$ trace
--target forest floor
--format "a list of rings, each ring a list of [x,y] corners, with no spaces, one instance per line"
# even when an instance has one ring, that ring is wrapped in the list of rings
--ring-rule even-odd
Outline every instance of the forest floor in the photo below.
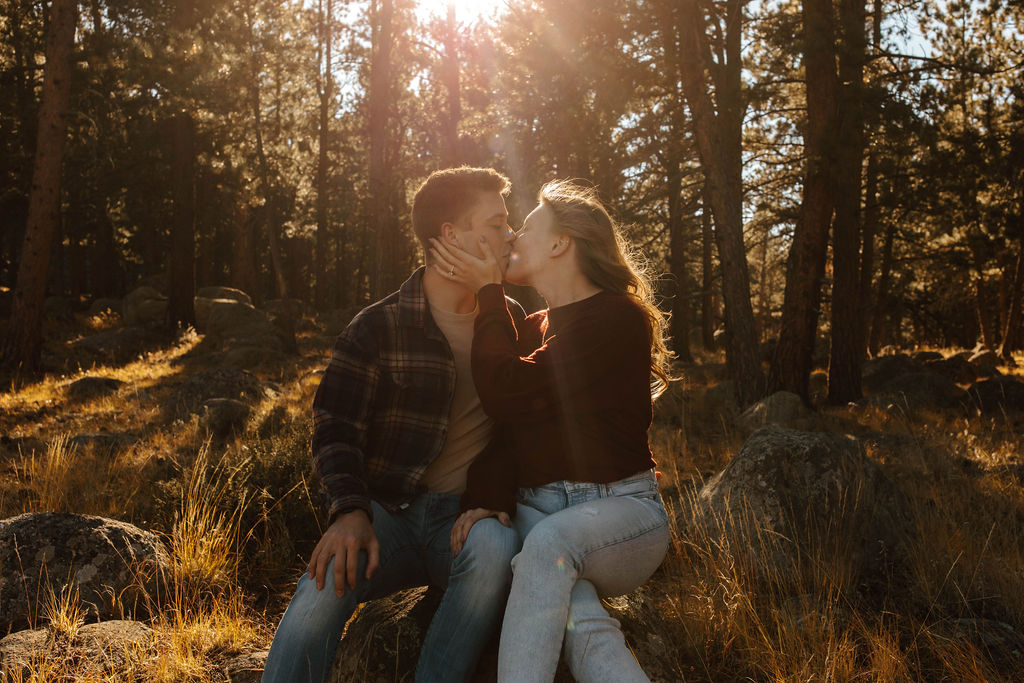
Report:
[[[211,438],[200,416],[173,409],[189,377],[212,368],[201,337],[192,332],[150,346],[128,363],[100,365],[70,344],[80,336],[116,327],[117,319],[78,317],[48,331],[47,358],[60,360],[65,370],[36,378],[7,379],[0,401],[0,520],[26,512],[67,511],[121,519],[162,535],[172,556],[173,601],[160,606],[150,624],[161,634],[156,651],[127,660],[117,680],[202,681],[232,655],[265,649],[318,535],[318,498],[310,464],[310,405],[322,370],[328,362],[333,340],[309,325],[298,336],[299,355],[271,361],[251,370],[268,389],[255,401],[241,434]],[[971,681],[1024,680],[1024,450],[1015,422],[949,414],[846,407],[818,408],[835,430],[900,435],[899,448],[874,457],[908,497],[919,536],[899,585],[867,600],[823,572],[774,577],[767,588],[739,571],[731,549],[694,530],[701,503],[697,492],[704,481],[725,467],[744,439],[727,421],[683,420],[680,427],[657,421],[650,435],[673,528],[673,543],[666,561],[648,586],[658,613],[649,630],[675,654],[669,679],[693,681],[757,680]],[[70,398],[68,386],[87,375],[124,381],[115,393],[92,399]],[[700,370],[722,365],[713,353],[687,372],[693,397],[717,381],[713,373]],[[75,662],[42,665],[30,680],[76,680]],[[81,434],[119,435],[125,439],[116,449],[101,440],[68,441]],[[963,638],[965,625],[990,637]],[[49,619],[75,618],[73,605]]]

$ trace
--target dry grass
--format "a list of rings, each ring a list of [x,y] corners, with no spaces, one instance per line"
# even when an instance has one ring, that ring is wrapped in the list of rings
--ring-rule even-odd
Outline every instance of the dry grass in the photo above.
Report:
[[[996,422],[876,409],[829,409],[824,414],[838,426],[902,436],[900,447],[870,453],[908,496],[919,540],[909,548],[900,574],[883,594],[864,595],[845,567],[843,540],[809,550],[800,562],[784,566],[767,561],[779,540],[752,527],[743,535],[724,537],[696,495],[706,478],[723,468],[743,441],[724,421],[706,430],[656,425],[651,435],[672,526],[673,546],[651,588],[658,596],[658,622],[650,630],[664,635],[678,671],[689,681],[977,681],[1024,680],[1024,659],[970,635],[971,625],[1001,623],[1024,635],[1024,447],[1011,419]],[[13,681],[109,680],[206,681],[222,661],[234,654],[267,647],[283,604],[257,597],[261,582],[270,583],[267,593],[288,594],[290,581],[317,532],[309,508],[308,413],[318,378],[310,372],[325,365],[329,349],[317,348],[287,365],[265,369],[261,378],[278,383],[280,396],[254,405],[246,432],[224,444],[211,443],[195,417],[169,422],[159,406],[188,375],[180,361],[198,342],[188,336],[169,348],[123,366],[107,366],[18,387],[0,397],[0,434],[26,438],[14,451],[0,452],[0,518],[28,511],[63,510],[117,517],[160,532],[167,540],[172,568],[154,601],[156,641],[123,653],[121,670],[102,675],[79,660],[41,657],[26,669],[0,678]],[[49,595],[42,610],[50,630],[70,640],[83,619],[73,591]],[[127,382],[115,395],[69,404],[65,387],[84,375],[103,375]],[[71,446],[70,434],[105,431],[130,431],[139,441],[114,453]],[[100,319],[90,324],[97,330],[110,322]]]

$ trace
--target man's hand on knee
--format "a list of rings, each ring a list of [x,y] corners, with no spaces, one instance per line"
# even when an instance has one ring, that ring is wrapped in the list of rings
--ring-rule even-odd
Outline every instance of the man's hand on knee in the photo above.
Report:
[[[313,551],[308,567],[308,573],[310,580],[315,578],[317,590],[322,590],[327,567],[333,556],[335,565],[333,569],[335,590],[340,598],[346,591],[346,586],[354,589],[357,581],[359,550],[366,550],[367,556],[365,578],[369,579],[379,566],[379,543],[367,514],[362,510],[356,510],[338,516],[325,532]]]

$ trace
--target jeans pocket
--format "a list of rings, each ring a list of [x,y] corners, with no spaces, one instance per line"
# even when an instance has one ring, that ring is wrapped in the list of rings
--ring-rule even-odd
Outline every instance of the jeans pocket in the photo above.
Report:
[[[639,474],[614,482],[605,485],[605,490],[608,495],[619,497],[635,497],[653,500],[657,497],[657,481],[653,472],[646,471]]]

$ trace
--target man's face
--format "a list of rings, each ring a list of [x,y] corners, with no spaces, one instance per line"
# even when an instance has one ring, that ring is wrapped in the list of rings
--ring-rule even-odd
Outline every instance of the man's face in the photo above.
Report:
[[[541,203],[527,217],[516,239],[509,266],[506,273],[506,279],[512,283],[529,285],[533,284],[536,276],[548,263],[548,256],[559,238],[552,210]]]
[[[512,243],[515,239],[515,233],[508,224],[508,215],[503,196],[497,192],[481,192],[475,203],[456,224],[457,229],[456,233],[460,246],[479,258],[483,256],[479,238],[483,236],[498,262],[503,273],[507,270]]]

